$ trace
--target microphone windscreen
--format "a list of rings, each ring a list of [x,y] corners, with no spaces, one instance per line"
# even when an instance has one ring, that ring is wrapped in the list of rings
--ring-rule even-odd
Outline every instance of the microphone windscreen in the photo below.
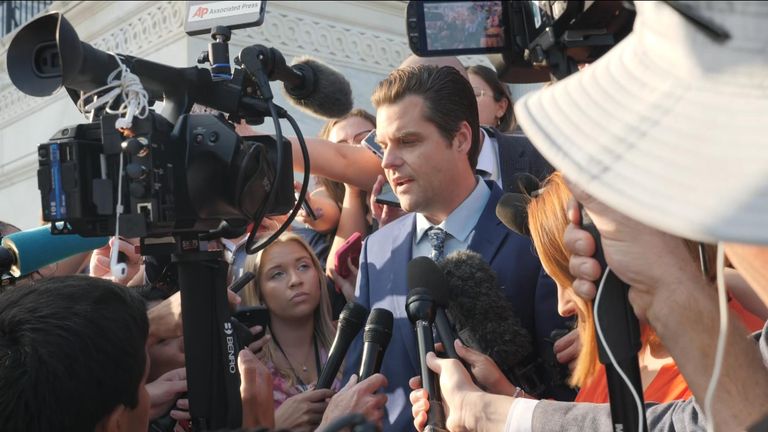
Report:
[[[530,236],[530,232],[528,222],[527,208],[530,198],[526,195],[515,193],[505,193],[498,202],[496,208],[496,214],[499,220],[511,230],[523,236]]]
[[[16,232],[7,236],[2,239],[2,246],[13,251],[17,261],[11,269],[11,274],[17,277],[31,273],[45,266],[62,260],[74,255],[102,247],[108,243],[110,237],[82,237],[76,234],[65,234],[53,235],[50,230],[50,225],[45,225],[34,229]]]
[[[495,273],[479,254],[471,251],[458,251],[448,255],[440,265],[444,272],[450,291],[450,302],[447,309],[448,314],[457,331],[460,338],[466,345],[489,356],[507,376],[512,376],[515,365],[533,352],[532,336],[520,324],[514,314],[512,305],[498,286]]]
[[[364,342],[369,343],[371,342],[377,344],[385,350],[391,340],[393,324],[394,320],[392,312],[386,309],[376,308],[371,311],[366,324],[364,332]]]
[[[308,57],[301,57],[292,67],[305,75],[305,82],[310,83],[311,88],[295,89],[284,87],[286,96],[294,105],[310,114],[326,118],[339,118],[350,112],[353,107],[352,90],[349,82],[341,73],[318,61]]]

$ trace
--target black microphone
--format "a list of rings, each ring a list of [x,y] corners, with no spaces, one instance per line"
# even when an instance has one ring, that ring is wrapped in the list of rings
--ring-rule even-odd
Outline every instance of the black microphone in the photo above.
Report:
[[[428,367],[426,363],[426,354],[434,351],[434,343],[432,335],[432,325],[434,321],[436,306],[428,287],[421,286],[426,279],[425,275],[419,273],[423,269],[418,263],[414,265],[412,260],[408,265],[407,272],[407,277],[409,292],[406,302],[406,310],[408,318],[414,325],[418,341],[422,386],[428,393],[429,409],[425,431],[448,431],[445,427],[445,415],[437,377]]]
[[[379,308],[376,308],[371,311],[364,329],[364,342],[362,358],[358,376],[361,381],[380,371],[383,357],[392,336],[393,320],[393,315],[391,311]]]
[[[447,308],[449,303],[449,292],[446,279],[442,269],[430,258],[424,256],[415,258],[409,262],[409,268],[413,268],[413,275],[414,279],[409,286],[414,286],[423,287],[429,290],[436,307],[434,323],[440,339],[443,344],[446,355],[450,358],[458,360],[462,360],[458,355],[453,344],[457,338],[456,334],[445,312],[445,308]]]
[[[457,332],[460,340],[467,346],[490,357],[510,381],[523,388],[528,394],[539,394],[545,387],[534,370],[538,357],[534,349],[532,337],[515,316],[512,304],[504,295],[497,282],[496,274],[480,255],[471,251],[456,251],[448,256],[439,264],[447,280],[445,297],[449,299],[447,313]]]
[[[327,118],[340,118],[352,110],[353,104],[351,87],[348,81],[341,73],[318,61],[308,57],[301,57],[293,66],[288,66],[282,53],[274,48],[269,48],[256,44],[253,49],[258,50],[262,64],[269,80],[278,80],[284,83],[285,96],[297,107],[311,114]]]
[[[636,403],[628,384],[632,386],[639,397],[640,406],[644,407],[643,392],[638,357],[641,346],[639,323],[628,299],[629,285],[607,268],[599,232],[585,211],[581,209],[582,227],[593,236],[596,246],[594,257],[600,264],[606,281],[598,292],[600,301],[594,303],[595,326],[597,331],[598,317],[606,344],[613,355],[615,363],[612,362],[605,345],[598,339],[598,358],[605,367],[611,413],[614,430],[623,430],[629,432],[647,432],[648,428],[645,409],[637,410]],[[627,377],[627,384],[621,376],[621,372]]]
[[[357,303],[351,302],[346,304],[340,314],[337,326],[337,330],[335,338],[330,350],[328,358],[319,376],[316,387],[318,389],[329,389],[333,382],[352,342],[364,325],[369,311],[363,306]]]

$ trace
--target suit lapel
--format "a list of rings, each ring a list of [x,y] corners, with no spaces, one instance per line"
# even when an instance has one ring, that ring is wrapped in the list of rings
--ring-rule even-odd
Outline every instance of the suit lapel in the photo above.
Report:
[[[392,299],[394,308],[395,323],[401,322],[405,325],[396,325],[399,329],[403,338],[408,355],[414,370],[419,370],[418,353],[415,343],[415,335],[413,327],[407,317],[406,308],[406,299],[408,291],[406,271],[408,264],[412,258],[413,238],[415,231],[415,214],[410,214],[402,217],[410,219],[403,222],[402,229],[392,236],[391,255],[388,261],[391,267],[387,271],[389,279],[387,288]]]
[[[502,195],[502,191],[495,182],[489,181],[485,182],[491,189],[491,195],[477,223],[474,234],[469,246],[469,249],[478,253],[490,264],[501,246],[509,234],[509,230],[503,226],[501,222],[496,216],[495,211],[497,203]]]
[[[499,159],[503,190],[510,191],[512,186],[512,181],[515,174],[521,172],[530,172],[530,162],[523,148],[515,143],[513,136],[509,136],[494,130],[499,154]]]

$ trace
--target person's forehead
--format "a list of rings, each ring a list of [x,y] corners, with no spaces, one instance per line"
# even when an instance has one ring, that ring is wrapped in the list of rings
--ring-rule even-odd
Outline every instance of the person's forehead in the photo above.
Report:
[[[395,103],[381,106],[377,111],[377,138],[395,138],[406,129],[413,129],[415,125],[419,125],[423,128],[423,123],[427,121],[424,116],[425,103],[423,97],[416,95],[409,95]]]

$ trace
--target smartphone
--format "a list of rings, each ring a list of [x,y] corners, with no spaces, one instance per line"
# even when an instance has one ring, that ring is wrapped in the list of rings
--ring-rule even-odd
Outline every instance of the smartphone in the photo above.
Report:
[[[247,306],[239,308],[233,315],[231,316],[247,327],[250,328],[258,325],[262,327],[262,331],[252,337],[254,341],[259,339],[264,336],[266,329],[270,323],[270,319],[269,310],[264,306]]]
[[[362,234],[358,232],[355,232],[344,242],[336,252],[334,257],[334,261],[336,272],[343,278],[347,278],[353,273],[347,262],[351,260],[355,266],[359,266],[359,262],[362,245]]]
[[[507,8],[504,1],[410,1],[407,6],[406,17],[408,39],[411,50],[418,56],[438,56],[501,53],[508,49],[510,38],[510,30],[508,25]]]
[[[236,280],[227,288],[235,293],[239,293],[249,282],[255,278],[255,275],[251,272],[246,271]]]
[[[306,199],[302,202],[302,208],[312,220],[317,220],[317,216],[316,215],[309,205]],[[296,192],[295,193],[296,200],[299,200],[299,194],[300,193]],[[307,191],[307,196],[309,193],[309,191]]]
[[[394,193],[389,182],[385,182],[380,193],[375,198],[375,202],[400,208],[400,201]],[[363,140],[362,143],[378,157],[383,160],[383,151],[380,145],[376,141],[376,131],[372,130]]]

